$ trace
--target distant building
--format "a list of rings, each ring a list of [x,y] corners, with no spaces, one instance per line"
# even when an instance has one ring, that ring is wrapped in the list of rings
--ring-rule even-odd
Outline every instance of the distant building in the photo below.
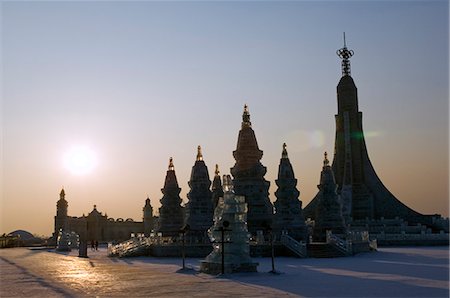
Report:
[[[130,218],[125,220],[121,218],[114,219],[107,216],[98,211],[95,204],[92,211],[86,216],[84,215],[80,217],[68,216],[68,203],[65,199],[65,192],[63,188],[60,193],[60,198],[57,204],[57,210],[55,218],[55,222],[53,238],[56,239],[59,230],[72,231],[80,235],[80,239],[84,239],[88,241],[101,241],[99,242],[113,241],[117,242],[129,239],[132,234],[144,233],[149,234],[153,226],[153,219],[152,208],[150,204],[150,200],[147,198],[145,207],[143,209],[143,221],[137,222]]]

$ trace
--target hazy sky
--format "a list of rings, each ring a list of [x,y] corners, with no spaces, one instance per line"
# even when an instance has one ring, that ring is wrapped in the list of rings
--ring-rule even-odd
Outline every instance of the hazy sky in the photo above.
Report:
[[[2,122],[1,233],[19,229],[50,235],[54,227],[54,217],[61,187],[65,188],[70,215],[77,216],[90,213],[94,204],[111,217],[142,219],[142,208],[148,193],[156,212],[160,205],[161,193],[169,158],[173,157],[183,202],[187,203],[188,181],[195,159],[197,145],[201,145],[211,178],[217,162],[223,175],[235,164],[231,152],[235,150],[244,103],[248,104],[260,149],[264,151],[262,162],[268,169],[266,179],[271,182],[270,199],[274,202],[275,182],[283,142],[287,142],[289,155],[299,182],[300,198],[305,206],[316,195],[324,151],[333,152],[336,111],[336,86],[341,76],[340,61],[334,52],[343,45],[342,32],[346,31],[348,47],[356,52],[351,62],[352,75],[357,85],[369,155],[379,176],[392,193],[405,204],[422,213],[448,216],[449,184],[448,121],[449,1],[284,1],[108,2],[3,1],[1,5],[2,45]],[[73,147],[86,146],[96,155],[97,165],[89,173],[76,175],[67,169],[63,159]]]

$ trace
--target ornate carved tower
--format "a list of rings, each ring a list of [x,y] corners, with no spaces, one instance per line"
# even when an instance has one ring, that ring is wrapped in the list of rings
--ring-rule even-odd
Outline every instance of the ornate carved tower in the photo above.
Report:
[[[278,175],[278,179],[275,181],[278,188],[275,193],[277,199],[274,204],[275,210],[273,227],[276,234],[280,234],[284,232],[295,239],[300,240],[307,240],[307,230],[302,210],[302,203],[299,199],[300,191],[296,188],[297,183],[292,166],[290,162],[286,148],[286,144],[283,144],[282,156],[280,160]]]
[[[55,218],[55,224],[54,235],[58,235],[58,231],[61,229],[66,230],[67,228],[68,221],[67,217],[68,213],[68,203],[65,199],[65,192],[63,188],[62,189],[60,193],[60,198],[57,202],[57,210]]]
[[[172,158],[170,158],[169,163],[168,172],[167,170],[164,186],[161,190],[163,194],[161,201],[160,199],[161,205],[159,209],[159,219],[158,232],[160,232],[165,236],[177,236],[184,223],[184,209],[181,205],[182,200],[179,195],[181,188],[179,188],[175,172]]]
[[[344,35],[344,47],[338,50],[337,54],[342,60],[342,76],[337,87],[337,95],[338,113],[335,117],[336,123],[335,148],[332,167],[338,187],[338,193],[341,197],[343,208],[343,214],[347,221],[365,219],[394,218],[398,216],[411,223],[418,223],[431,224],[432,218],[414,211],[399,201],[383,184],[377,175],[370,161],[365,142],[362,123],[362,114],[359,110],[357,89],[350,72],[350,58],[355,53],[346,47],[345,34]],[[317,200],[317,195],[304,210],[305,216],[314,217]]]
[[[246,202],[248,206],[248,210],[247,219],[249,232],[256,236],[257,230],[264,231],[272,224],[273,208],[272,204],[269,199],[269,195],[268,191],[270,183],[264,179],[267,169],[262,165],[260,161],[263,155],[263,151],[258,148],[257,140],[250,121],[250,116],[247,105],[244,105],[243,119],[237,142],[237,149],[233,151],[233,155],[236,161],[235,165],[231,169],[231,173],[234,178],[234,188],[236,195],[245,196]]]
[[[186,226],[189,226],[187,234],[191,239],[201,241],[208,238],[207,231],[213,224],[213,211],[214,213],[212,198],[212,193],[210,190],[211,182],[209,178],[208,170],[203,158],[200,145],[198,147],[196,160],[191,172],[191,176],[188,183],[190,190],[187,196],[189,201],[186,205]]]
[[[321,172],[320,183],[318,186],[319,190],[317,197],[318,201],[317,204],[313,237],[315,241],[325,241],[326,237],[326,231],[329,230],[334,234],[345,234],[346,230],[340,201],[336,191],[337,187],[332,169],[327,158],[327,154],[325,151],[324,158],[323,167]]]
[[[143,208],[143,216],[144,232],[145,236],[149,236],[153,227],[153,209],[151,205],[150,199],[147,196],[147,199],[145,201],[145,205]]]
[[[215,174],[212,185],[212,198],[213,206],[214,210],[216,208],[220,197],[222,197],[223,199],[224,194],[221,180],[220,173],[219,169],[217,164],[216,163],[215,170]]]

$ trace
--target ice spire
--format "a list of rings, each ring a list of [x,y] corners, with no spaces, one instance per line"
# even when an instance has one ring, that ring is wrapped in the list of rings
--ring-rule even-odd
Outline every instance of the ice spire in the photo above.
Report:
[[[197,154],[196,161],[202,161],[203,159],[201,148],[200,144],[199,146],[198,144],[197,150]]]
[[[173,158],[171,157],[170,156],[168,169],[169,171],[173,171],[174,169]]]
[[[287,147],[286,143],[283,143],[283,145],[282,158],[288,158],[288,154],[286,148]]]
[[[353,50],[348,50],[346,45],[345,32],[343,33],[344,41],[344,47],[336,51],[336,53],[342,60],[342,64],[341,62],[342,68],[342,76],[346,76],[346,75],[350,76],[351,75],[350,66],[350,60],[349,60],[354,54]]]
[[[324,157],[323,166],[324,168],[328,166],[329,166],[329,161],[327,157],[327,155],[328,155],[326,151],[324,153]]]
[[[222,197],[223,197],[224,194],[221,180],[219,168],[217,163],[215,166],[215,175],[212,184],[212,200],[214,208],[215,209],[218,203],[219,198]]]
[[[215,175],[219,175],[219,173],[220,173],[218,164],[216,164],[215,167]]]
[[[243,117],[242,124],[242,128],[247,127],[251,127],[250,116],[247,103],[246,105],[245,103],[242,119]]]

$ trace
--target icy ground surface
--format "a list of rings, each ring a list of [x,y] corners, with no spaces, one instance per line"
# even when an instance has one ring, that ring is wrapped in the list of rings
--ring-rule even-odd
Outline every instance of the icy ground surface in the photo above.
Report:
[[[193,297],[278,297],[282,296],[303,297],[449,297],[449,247],[409,247],[405,248],[380,248],[378,252],[360,254],[349,258],[317,259],[275,258],[275,268],[282,274],[276,275],[268,273],[271,269],[271,258],[256,258],[252,260],[260,263],[257,273],[225,275],[220,277],[206,275],[198,272],[200,259],[187,259],[185,264],[193,270],[181,271],[181,259],[145,257],[117,259],[106,257],[106,248],[95,252],[88,251],[89,259],[77,258],[78,252],[58,253],[51,250],[30,250],[25,248],[5,249],[0,250],[0,268],[1,272],[0,297],[69,297],[90,296],[109,297],[114,296],[143,297]]]

